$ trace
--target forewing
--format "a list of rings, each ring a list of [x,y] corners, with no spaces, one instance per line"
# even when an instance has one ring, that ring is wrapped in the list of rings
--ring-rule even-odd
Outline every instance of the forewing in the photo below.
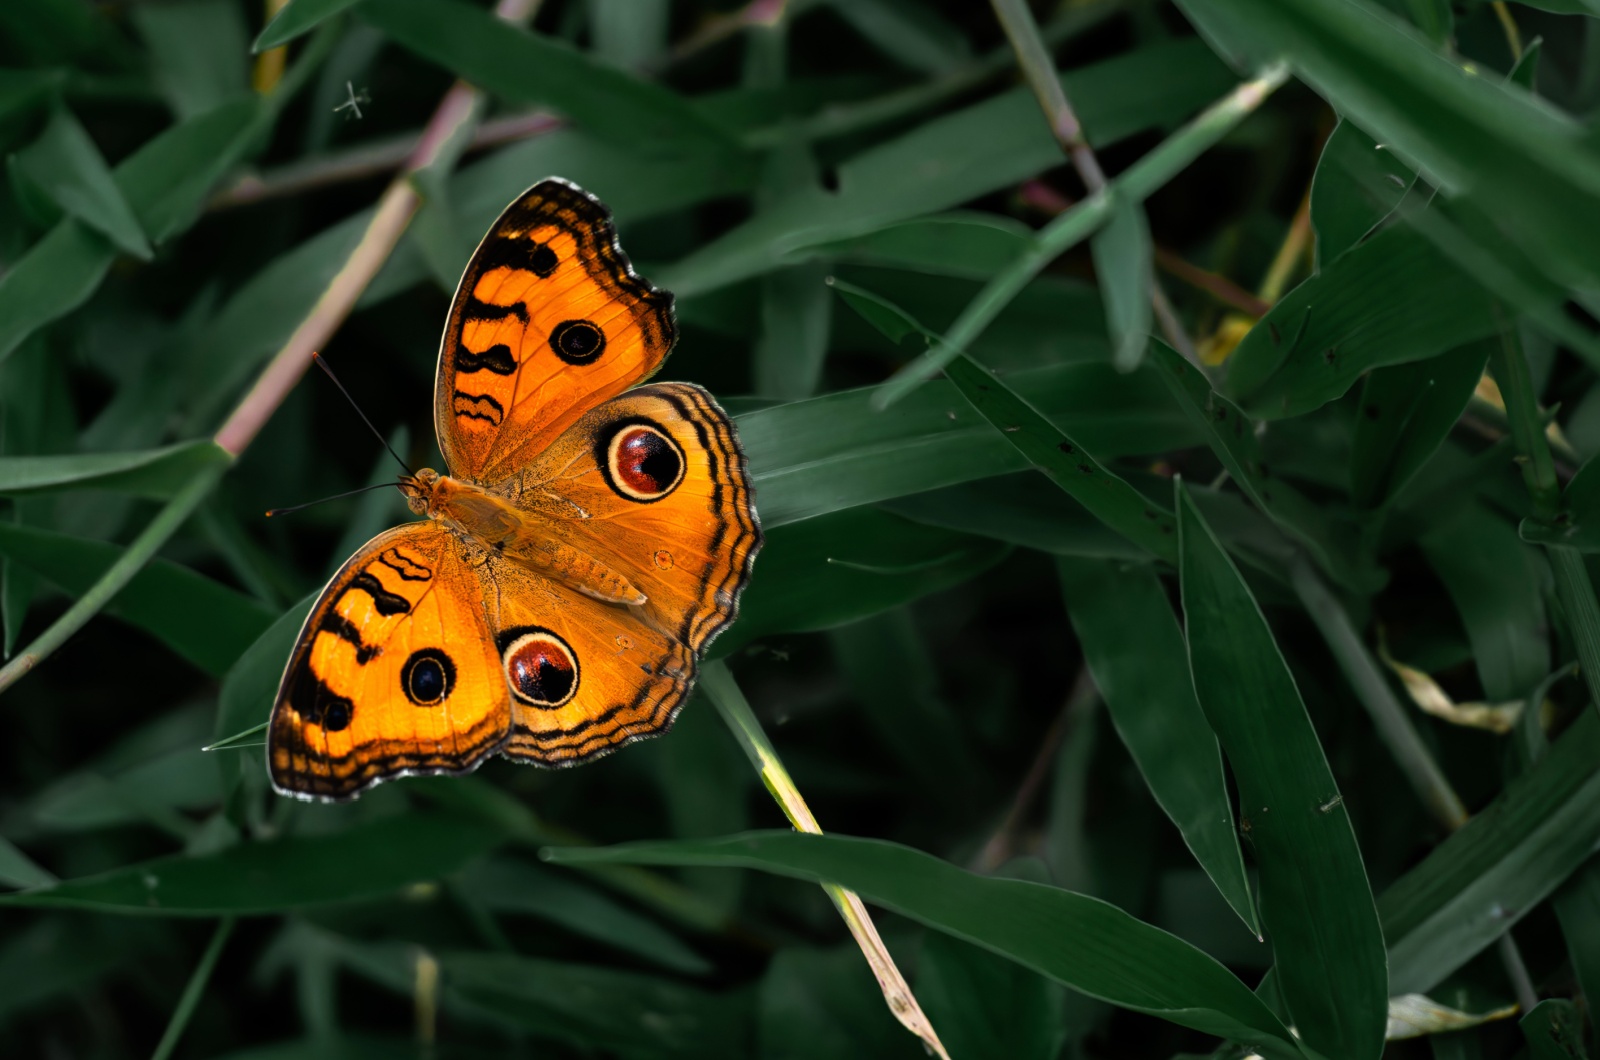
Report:
[[[609,212],[600,202],[566,181],[546,178],[508,206],[475,252],[456,292],[441,345],[435,396],[435,429],[451,475],[478,481],[498,481],[525,464],[589,409],[652,375],[669,353],[676,335],[671,296],[636,276],[617,243]]]

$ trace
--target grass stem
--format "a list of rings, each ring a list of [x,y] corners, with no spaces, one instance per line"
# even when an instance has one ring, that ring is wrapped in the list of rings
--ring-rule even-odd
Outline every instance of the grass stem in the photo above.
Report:
[[[161,1039],[152,1055],[152,1060],[168,1060],[181,1038],[203,994],[220,956],[233,930],[235,922],[234,917],[226,917],[220,920],[206,949],[188,981]]]
[[[724,662],[719,660],[703,665],[700,685],[755,768],[769,791],[796,830],[820,835],[822,831]],[[949,1060],[948,1054],[886,947],[861,899],[853,892],[833,884],[823,885],[862,951],[883,992],[886,1003],[897,1020],[920,1039],[935,1056]]]

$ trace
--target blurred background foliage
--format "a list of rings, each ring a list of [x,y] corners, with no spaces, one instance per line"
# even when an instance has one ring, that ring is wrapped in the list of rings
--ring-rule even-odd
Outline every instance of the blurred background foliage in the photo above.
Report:
[[[817,881],[858,890],[952,1058],[1592,1056],[1600,962],[1600,625],[1587,556],[1600,549],[1600,336],[1600,20],[1595,0],[1102,0],[984,5],[933,0],[507,0],[498,11],[463,0],[5,0],[0,23],[0,610],[7,664],[0,677],[0,1054],[48,1057],[917,1057]],[[304,805],[271,795],[256,736],[203,752],[262,723],[309,596],[359,542],[407,516],[399,494],[382,490],[267,522],[260,512],[389,478],[388,458],[323,380],[288,386],[320,347],[383,433],[416,464],[438,463],[428,415],[438,332],[465,259],[502,206],[544,175],[568,177],[607,201],[639,271],[677,294],[682,339],[664,375],[707,384],[737,417],[769,536],[738,624],[716,644],[706,686],[669,735],[570,773],[491,763],[471,778],[396,781],[346,805]],[[747,760],[746,702],[832,838],[791,835]]]

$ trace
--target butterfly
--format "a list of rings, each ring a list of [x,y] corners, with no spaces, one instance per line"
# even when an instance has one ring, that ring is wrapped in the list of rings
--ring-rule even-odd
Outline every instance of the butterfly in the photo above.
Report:
[[[438,359],[433,416],[446,473],[425,469],[400,479],[410,510],[427,518],[385,531],[360,548],[329,581],[299,632],[272,709],[267,742],[268,771],[279,793],[328,800],[350,799],[379,781],[402,775],[468,772],[493,754],[552,767],[576,765],[667,729],[689,694],[706,645],[733,621],[763,537],[734,423],[703,388],[686,382],[639,385],[661,366],[677,338],[672,296],[638,277],[618,244],[608,208],[575,185],[553,177],[535,185],[506,208],[472,256],[452,302]]]

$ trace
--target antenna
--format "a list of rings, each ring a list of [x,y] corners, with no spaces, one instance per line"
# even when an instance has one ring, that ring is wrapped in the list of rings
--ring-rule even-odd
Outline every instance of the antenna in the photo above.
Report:
[[[403,481],[392,483],[377,483],[341,493],[321,498],[317,500],[285,508],[276,508],[266,511],[265,516],[269,518],[295,512],[324,502],[348,497],[378,489],[393,487],[403,488]]]
[[[334,373],[320,353],[313,352],[312,359],[330,379],[383,446],[410,476],[414,478],[416,474],[393,449],[381,433],[377,430]],[[281,509],[276,511],[286,511],[294,509]]]

